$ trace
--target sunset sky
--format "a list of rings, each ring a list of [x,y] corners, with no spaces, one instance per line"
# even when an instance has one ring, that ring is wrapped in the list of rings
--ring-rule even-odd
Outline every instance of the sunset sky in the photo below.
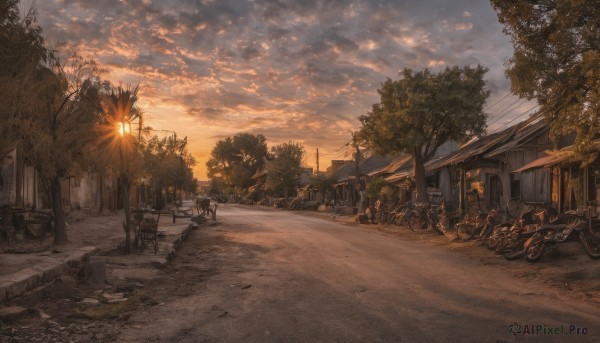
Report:
[[[511,84],[504,76],[504,62],[514,51],[488,1],[476,0],[367,1],[191,0],[39,0],[37,4],[40,24],[50,46],[60,41],[80,46],[81,50],[93,56],[108,73],[104,77],[116,84],[140,84],[141,106],[147,115],[147,124],[156,129],[177,131],[179,137],[188,136],[189,146],[198,161],[194,176],[206,180],[205,164],[216,141],[240,132],[263,133],[270,146],[291,140],[302,143],[307,149],[306,165],[315,167],[315,148],[320,150],[320,169],[324,170],[332,159],[344,159],[344,153],[338,149],[350,140],[350,132],[359,128],[358,116],[367,112],[378,99],[377,89],[387,77],[397,79],[399,70],[404,68],[441,70],[444,66],[482,64],[490,69],[486,76],[489,98],[490,129],[518,122],[531,105],[507,95]],[[23,8],[32,1],[22,1]]]

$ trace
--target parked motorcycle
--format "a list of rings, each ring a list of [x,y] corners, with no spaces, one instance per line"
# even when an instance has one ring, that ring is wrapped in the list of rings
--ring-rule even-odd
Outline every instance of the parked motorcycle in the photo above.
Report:
[[[563,224],[543,224],[532,237],[527,240],[524,245],[526,259],[531,262],[538,261],[544,254],[558,249],[560,243],[564,242],[571,237],[577,237],[582,244],[587,254],[592,258],[600,258],[600,240],[597,235],[590,231],[588,220],[583,214],[567,214],[563,220]]]
[[[527,211],[520,216],[509,229],[502,230],[492,235],[488,241],[488,248],[494,250],[498,253],[502,253],[506,259],[511,260],[522,257],[525,253],[525,245],[534,235],[539,234],[538,230],[542,225],[551,224],[557,224],[558,217],[557,216],[558,212],[555,208],[548,206],[542,211],[536,213],[532,210]]]
[[[522,214],[519,218],[515,220],[513,224],[502,225],[494,229],[493,233],[489,236],[486,243],[488,248],[497,252],[512,252],[518,248],[522,249],[523,244],[529,237],[535,233],[541,222],[532,209]]]
[[[458,237],[465,240],[471,239],[479,233],[479,239],[484,240],[491,235],[495,226],[494,219],[500,207],[497,205],[492,208],[486,215],[485,212],[474,215],[467,215],[461,222],[456,225]],[[485,214],[485,218],[482,216]]]

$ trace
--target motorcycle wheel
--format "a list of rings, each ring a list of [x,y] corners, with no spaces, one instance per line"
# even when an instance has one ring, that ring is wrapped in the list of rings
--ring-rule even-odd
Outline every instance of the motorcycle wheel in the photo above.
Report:
[[[539,260],[543,254],[545,249],[545,245],[542,241],[535,243],[527,247],[525,251],[525,256],[528,262],[535,262]]]
[[[521,257],[522,257],[525,252],[525,249],[522,247],[520,247],[515,249],[504,253],[503,256],[508,260],[515,260]]]
[[[457,231],[458,237],[464,240],[466,240],[470,239],[474,236],[476,229],[474,225],[472,224],[467,223],[457,224]]]
[[[591,258],[595,259],[600,258],[600,239],[582,231],[578,234],[580,235],[580,240],[586,252]]]

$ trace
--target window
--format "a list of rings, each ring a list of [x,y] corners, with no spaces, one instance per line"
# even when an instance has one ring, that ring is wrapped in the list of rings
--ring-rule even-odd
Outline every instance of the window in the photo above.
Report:
[[[511,180],[511,199],[516,199],[521,197],[521,191],[520,180]]]

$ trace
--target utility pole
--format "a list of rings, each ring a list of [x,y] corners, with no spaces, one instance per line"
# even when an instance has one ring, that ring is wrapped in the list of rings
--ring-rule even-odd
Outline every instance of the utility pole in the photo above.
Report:
[[[319,173],[319,150],[317,146],[316,151],[316,175],[320,174]]]

